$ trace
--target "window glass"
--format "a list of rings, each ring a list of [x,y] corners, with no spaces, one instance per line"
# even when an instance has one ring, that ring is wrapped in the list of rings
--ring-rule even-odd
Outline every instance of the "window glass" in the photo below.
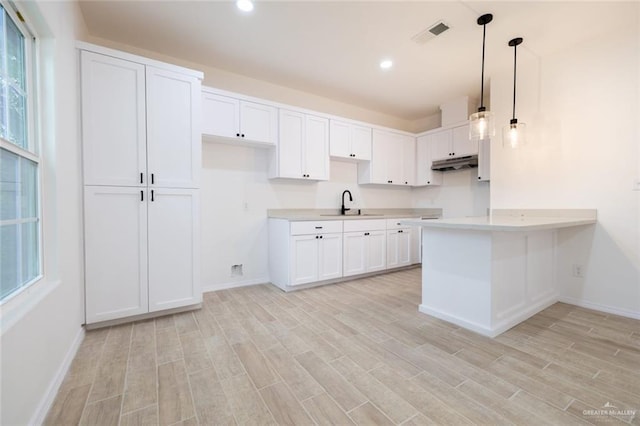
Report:
[[[33,118],[28,115],[32,99],[29,87],[35,87],[28,78],[36,73],[31,69],[33,62],[30,58],[34,43],[23,23],[13,19],[13,12],[0,5],[0,302],[21,289],[36,281],[41,273],[40,237],[39,174],[40,160],[37,155],[37,144],[30,137],[30,129],[34,128]]]

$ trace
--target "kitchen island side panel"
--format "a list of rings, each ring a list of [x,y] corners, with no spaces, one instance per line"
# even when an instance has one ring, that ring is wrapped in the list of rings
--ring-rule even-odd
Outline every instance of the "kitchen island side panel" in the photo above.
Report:
[[[492,252],[491,241],[491,233],[465,230],[433,228],[424,227],[422,231],[422,274],[422,302],[418,310],[422,312],[484,334],[490,333],[491,325],[491,279]]]

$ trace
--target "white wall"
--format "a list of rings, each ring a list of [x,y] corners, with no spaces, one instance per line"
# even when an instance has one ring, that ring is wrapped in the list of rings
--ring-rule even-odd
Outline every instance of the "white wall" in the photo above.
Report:
[[[38,422],[45,413],[65,364],[82,334],[80,325],[84,322],[81,226],[81,190],[80,157],[78,129],[77,74],[75,40],[86,31],[75,2],[52,2],[28,3],[19,3],[23,13],[41,37],[42,49],[42,71],[46,83],[42,88],[42,99],[43,205],[45,278],[2,307],[1,378],[0,425],[22,425]]]
[[[564,300],[604,310],[640,317],[640,192],[632,190],[634,180],[640,178],[640,135],[638,130],[640,89],[640,33],[637,20],[635,25],[539,59],[524,49],[518,50],[518,99],[516,116],[530,127],[531,140],[529,145],[519,150],[502,149],[499,137],[492,147],[491,208],[597,208],[599,222],[593,227],[565,230],[559,233],[559,251],[557,274]],[[511,113],[512,73],[509,67],[505,74],[492,76],[491,92],[492,108],[500,125],[508,123]],[[573,264],[584,266],[584,278],[572,277]],[[640,4],[628,2],[625,6],[638,16]]]
[[[418,208],[443,208],[443,217],[449,218],[471,216],[482,216],[487,214],[489,208],[490,190],[490,182],[477,182],[477,169],[465,169],[463,170],[443,172],[443,184],[439,186],[417,188],[413,190],[413,207]]]
[[[412,189],[363,186],[357,185],[357,164],[335,161],[331,161],[331,181],[315,183],[305,181],[277,180],[268,180],[269,151],[265,150],[205,142],[203,146],[203,168],[201,197],[202,209],[202,278],[205,289],[209,290],[235,284],[268,282],[267,230],[266,209],[299,208],[318,208],[339,210],[341,203],[341,194],[346,188],[352,192],[354,202],[347,205],[356,208],[367,208],[412,207]],[[231,277],[231,266],[235,264],[243,264],[243,277]]]

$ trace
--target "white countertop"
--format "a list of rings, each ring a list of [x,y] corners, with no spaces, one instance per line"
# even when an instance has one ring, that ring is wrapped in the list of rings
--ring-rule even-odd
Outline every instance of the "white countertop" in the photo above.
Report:
[[[568,210],[494,210],[490,216],[467,217],[429,220],[407,220],[402,222],[407,225],[420,226],[431,228],[439,228],[482,231],[524,231],[545,230],[593,224],[597,222],[595,210],[583,210],[572,209]]]
[[[336,211],[332,209],[290,209],[268,210],[268,217],[293,221],[311,221],[334,220],[358,220],[415,218],[418,220],[423,217],[434,218],[441,217],[442,213],[442,209],[368,209],[360,215],[355,214],[351,210],[345,215],[341,215]]]

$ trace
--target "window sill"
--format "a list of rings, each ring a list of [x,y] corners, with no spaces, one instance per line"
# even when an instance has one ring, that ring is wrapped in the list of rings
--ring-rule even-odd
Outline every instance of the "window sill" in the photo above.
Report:
[[[46,280],[43,275],[33,283],[20,289],[3,301],[0,307],[0,336],[7,332],[54,290],[60,285],[60,280],[52,281]]]

